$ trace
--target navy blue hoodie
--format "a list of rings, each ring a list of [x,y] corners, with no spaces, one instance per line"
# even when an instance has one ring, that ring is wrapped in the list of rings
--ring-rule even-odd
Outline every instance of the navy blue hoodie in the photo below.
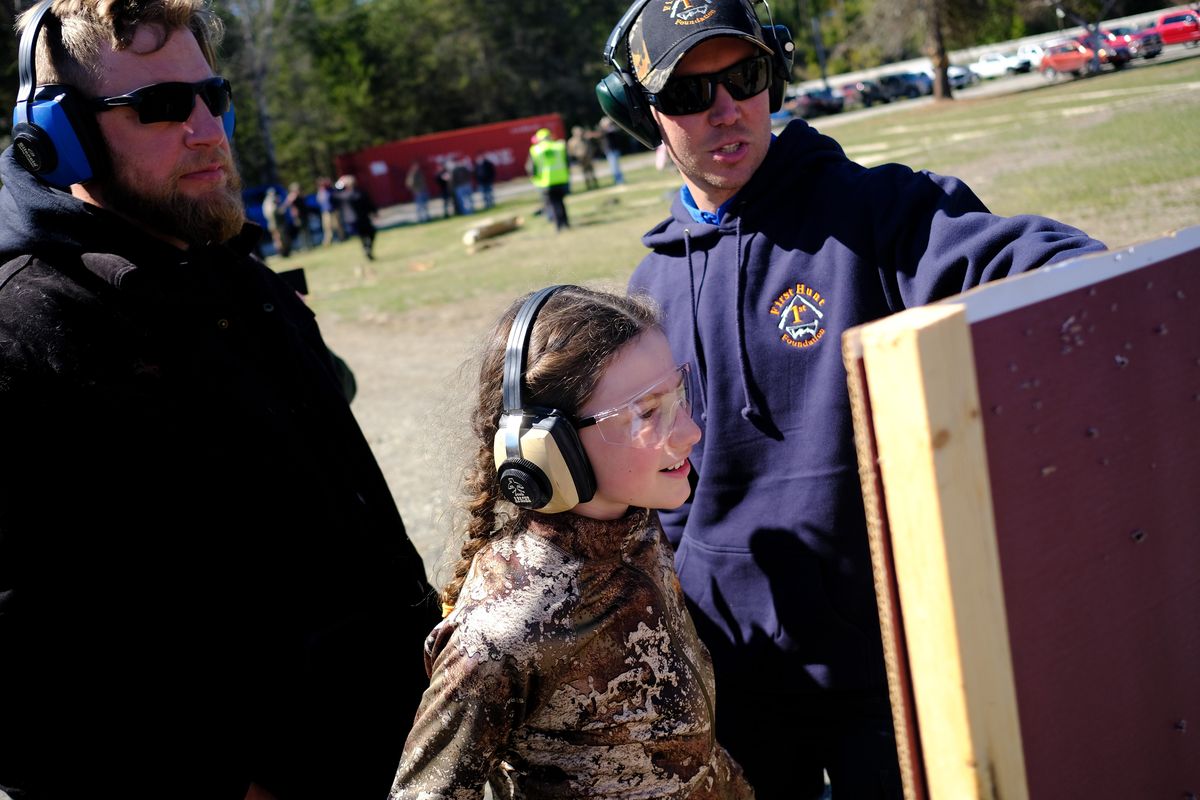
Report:
[[[995,217],[961,181],[891,164],[868,169],[847,159],[838,143],[796,120],[773,142],[764,163],[732,202],[718,226],[695,222],[677,196],[670,217],[642,238],[651,251],[632,276],[629,289],[649,292],[664,307],[667,334],[677,360],[695,364],[695,415],[705,434],[692,456],[699,478],[693,502],[660,517],[676,551],[676,566],[697,625],[713,655],[721,688],[764,686],[773,692],[881,689],[886,684],[841,344],[842,333],[850,327],[960,292],[981,283],[1104,247],[1078,230],[1042,217]]]

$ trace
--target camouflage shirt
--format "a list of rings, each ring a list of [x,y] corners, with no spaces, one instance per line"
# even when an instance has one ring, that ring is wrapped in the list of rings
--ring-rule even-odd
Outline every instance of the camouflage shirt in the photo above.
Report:
[[[534,515],[528,530],[497,538],[476,555],[454,611],[433,630],[426,642],[426,660],[432,678],[407,741],[391,795],[392,800],[480,799],[485,781],[502,798],[677,798],[739,800],[754,797],[738,766],[714,739],[713,674],[709,655],[698,638],[674,572],[672,552],[653,513],[635,509],[620,520],[596,521],[573,514]]]

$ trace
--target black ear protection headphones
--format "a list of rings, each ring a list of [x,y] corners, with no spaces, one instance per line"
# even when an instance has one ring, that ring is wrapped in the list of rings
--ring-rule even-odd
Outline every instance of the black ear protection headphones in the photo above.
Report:
[[[596,488],[594,473],[573,423],[562,411],[540,407],[526,407],[522,399],[527,354],[537,313],[551,296],[564,287],[556,285],[541,289],[527,299],[516,314],[507,341],[502,382],[504,409],[494,441],[493,451],[500,491],[507,500],[523,508],[549,513],[563,512],[592,499]]]
[[[660,131],[651,114],[645,91],[638,82],[629,65],[623,66],[616,61],[618,52],[628,62],[628,37],[634,22],[651,0],[637,0],[628,9],[610,34],[602,55],[605,63],[613,67],[613,71],[598,83],[595,91],[603,112],[622,129],[651,150],[662,143]],[[763,28],[768,44],[772,46],[772,80],[769,90],[770,111],[775,112],[781,109],[786,83],[790,80],[795,48],[792,36],[785,26],[772,24]],[[752,0],[742,0],[748,4],[749,13],[754,14]]]
[[[38,87],[36,76],[36,46],[38,34],[51,14],[52,0],[42,0],[23,32],[18,55],[20,85],[13,115],[13,147],[16,160],[28,171],[51,186],[62,189],[91,179],[106,161],[97,123],[80,91],[70,86],[52,84]]]

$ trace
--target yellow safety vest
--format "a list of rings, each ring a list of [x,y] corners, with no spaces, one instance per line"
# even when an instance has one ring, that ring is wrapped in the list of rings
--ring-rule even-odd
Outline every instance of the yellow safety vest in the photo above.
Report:
[[[558,140],[546,140],[535,144],[530,149],[530,155],[533,165],[532,183],[540,188],[567,184],[569,180],[569,169],[565,142]]]

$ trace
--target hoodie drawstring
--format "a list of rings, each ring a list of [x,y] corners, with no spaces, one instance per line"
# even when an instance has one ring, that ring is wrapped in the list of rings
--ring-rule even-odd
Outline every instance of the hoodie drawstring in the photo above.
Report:
[[[745,317],[744,309],[746,285],[746,267],[743,261],[743,241],[740,216],[737,220],[736,304],[736,318],[741,378],[745,405],[741,410],[741,416],[748,421],[761,418],[761,411],[752,397],[750,390],[750,381],[749,360],[746,340]]]
[[[696,372],[699,384],[698,396],[706,400],[707,396],[706,367],[704,360],[698,325],[698,296],[692,259],[691,237],[690,229],[684,228],[684,246],[688,270],[689,286],[691,297],[691,315],[693,348],[696,358]],[[707,412],[706,405],[701,409],[700,418],[702,422],[706,420]]]

